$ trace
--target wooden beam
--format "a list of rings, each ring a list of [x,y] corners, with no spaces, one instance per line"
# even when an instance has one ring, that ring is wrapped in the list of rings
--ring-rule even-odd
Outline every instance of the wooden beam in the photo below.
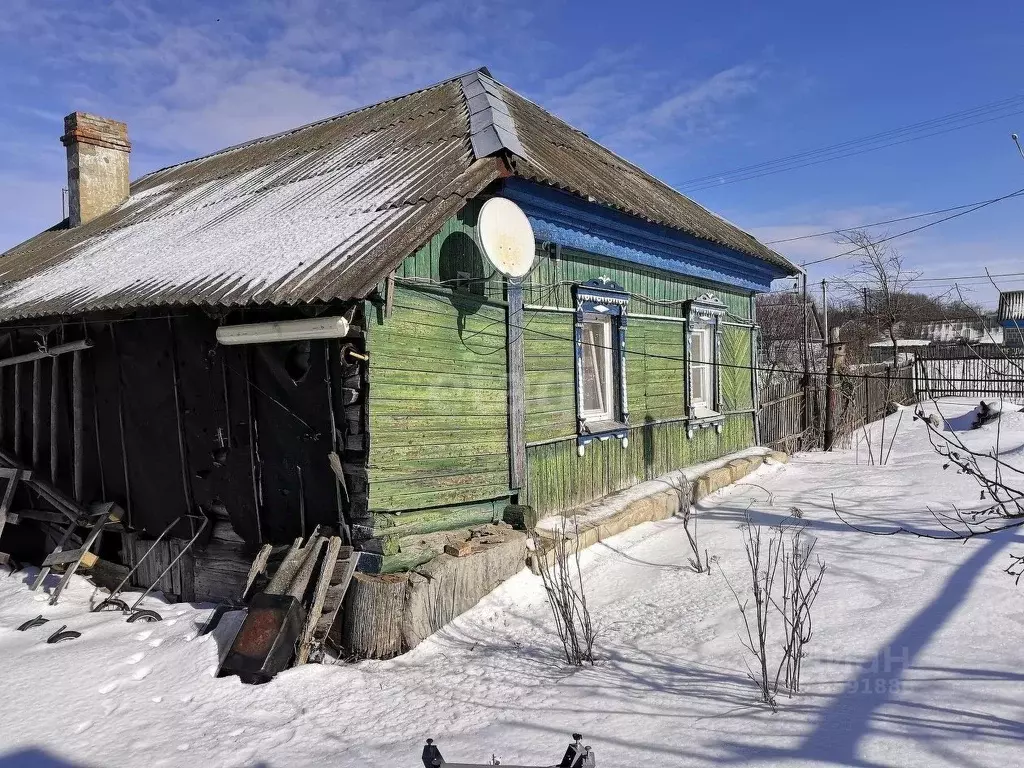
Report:
[[[103,505],[102,511],[96,515],[95,520],[81,548],[77,551],[78,557],[68,564],[62,579],[54,590],[49,601],[49,605],[55,605],[60,595],[71,579],[78,567],[86,563],[88,568],[95,563],[96,559],[89,551],[99,537],[108,522],[120,522],[123,517],[123,511],[116,504]],[[44,559],[44,566],[39,575],[47,573],[49,569]],[[74,525],[68,528],[73,529]]]
[[[83,340],[51,347],[47,349],[3,359],[0,359],[0,368],[10,366],[16,366],[22,363],[29,362],[66,353],[84,350],[92,347],[92,342],[88,340]]]
[[[508,379],[508,421],[509,477],[510,488],[515,489],[521,488],[525,483],[526,455],[525,438],[526,424],[525,401],[525,359],[523,297],[521,284],[517,281],[509,280],[507,288],[507,322],[506,326]]]
[[[31,470],[23,469],[13,466],[8,466],[6,467],[0,467],[0,478],[4,478],[9,479],[17,475],[23,480],[27,481],[31,479],[33,474]]]
[[[189,480],[188,462],[183,420],[180,385],[179,368],[175,329],[173,323],[173,319],[169,316],[167,320],[170,333],[172,380],[175,410],[178,448],[181,478],[186,511],[190,515],[193,509],[192,496]]]
[[[253,499],[253,507],[258,543],[264,543],[262,532],[261,512],[262,504],[262,481],[258,448],[258,433],[254,400],[252,396],[252,377],[251,354],[250,348],[245,348],[243,352],[245,367],[245,381],[250,463]]]
[[[7,425],[6,421],[5,409],[3,405],[5,402],[5,377],[3,369],[0,369],[0,446],[4,443],[5,434]]]
[[[132,512],[132,499],[124,422],[123,372],[117,344],[115,326],[111,323],[110,330],[113,354],[117,365],[117,401],[119,436],[124,480],[127,520],[128,526],[131,527],[133,521]]]
[[[2,536],[3,529],[12,506],[16,489],[19,483],[19,476],[17,473],[9,479],[0,505],[0,536]]]
[[[384,313],[385,318],[390,318],[392,314],[395,289],[396,270],[392,270],[387,276],[386,287],[386,291]]]
[[[59,465],[59,391],[60,369],[60,357],[54,357],[51,371],[50,414],[49,418],[50,440],[50,481],[56,484]]]
[[[305,664],[309,658],[315,633],[322,614],[342,544],[340,537],[332,537],[328,540],[327,549],[323,559],[304,627],[300,636],[296,658],[296,665]]]
[[[42,358],[36,358],[32,365],[32,399],[31,422],[31,465],[34,469],[39,467],[41,461],[42,415]]]
[[[264,544],[261,548],[254,560],[247,576],[246,582],[240,597],[241,600],[246,600],[253,585],[257,577],[266,571],[269,558],[273,549],[272,544]]]
[[[15,455],[20,457],[21,451],[21,442],[23,427],[23,416],[21,408],[21,365],[14,365],[14,375],[14,439],[13,448]]]
[[[73,352],[72,365],[72,406],[73,428],[73,494],[76,501],[81,502],[83,497],[84,459],[84,418],[83,395],[82,350],[77,350]]]

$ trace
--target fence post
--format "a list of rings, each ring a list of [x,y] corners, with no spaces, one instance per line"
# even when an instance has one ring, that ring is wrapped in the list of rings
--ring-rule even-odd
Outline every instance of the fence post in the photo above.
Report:
[[[893,398],[893,393],[891,380],[892,374],[892,367],[886,364],[885,375],[885,388],[884,399],[881,416],[883,419],[888,413],[888,407]]]
[[[842,356],[842,346],[839,341],[839,328],[830,329],[827,352],[827,363],[824,424],[823,451],[832,451],[835,437],[835,425],[837,417],[837,399],[835,389],[837,368]]]

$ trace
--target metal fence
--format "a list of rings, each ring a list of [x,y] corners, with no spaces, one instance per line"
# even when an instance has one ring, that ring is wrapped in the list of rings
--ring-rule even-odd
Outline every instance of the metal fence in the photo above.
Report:
[[[915,370],[918,392],[922,398],[934,398],[952,396],[975,397],[996,397],[1012,399],[1024,399],[1024,349],[989,344],[932,347],[922,350],[916,355]]]
[[[824,374],[812,373],[806,382],[801,374],[775,375],[761,390],[761,403],[758,413],[760,445],[787,452],[821,449],[824,443],[826,400],[826,378]],[[911,404],[918,401],[914,362],[896,367],[886,364],[857,366],[843,373],[836,373],[834,426],[836,438],[840,443],[863,425],[884,417],[890,403]]]

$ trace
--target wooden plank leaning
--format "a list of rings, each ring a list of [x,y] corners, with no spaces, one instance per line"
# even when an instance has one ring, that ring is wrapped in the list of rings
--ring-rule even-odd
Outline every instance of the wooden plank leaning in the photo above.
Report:
[[[16,472],[9,478],[0,506],[0,536],[1,538],[10,511],[12,506],[15,494],[20,478],[20,473]],[[6,553],[0,552],[0,562],[6,564],[10,558]]]
[[[323,558],[310,606],[306,616],[306,620],[300,636],[296,658],[296,664],[304,664],[308,661],[313,645],[314,635],[323,611],[325,600],[330,587],[341,546],[341,538],[332,536],[328,541],[326,553]]]
[[[118,505],[109,502],[93,506],[95,519],[89,533],[80,549],[76,551],[78,557],[68,565],[63,577],[54,591],[49,601],[49,605],[55,605],[60,595],[84,560],[91,554],[90,550],[104,529],[105,525],[109,522],[119,522],[123,517],[123,511]],[[44,567],[40,572],[40,577],[44,579],[49,570],[44,561]],[[37,583],[42,583],[40,579],[37,578]],[[73,531],[73,525],[68,528]]]

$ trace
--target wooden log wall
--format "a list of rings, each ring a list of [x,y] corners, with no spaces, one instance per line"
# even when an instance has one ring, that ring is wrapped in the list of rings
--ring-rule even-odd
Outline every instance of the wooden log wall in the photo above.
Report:
[[[55,323],[8,330],[0,356],[0,443],[82,502],[114,501],[124,508],[133,539],[123,544],[107,536],[101,555],[128,561],[137,543],[153,537],[176,519],[192,513],[212,519],[207,533],[184,563],[195,560],[197,575],[171,575],[176,583],[162,585],[181,597],[233,597],[259,542],[285,542],[318,524],[336,529],[347,527],[348,496],[343,495],[328,458],[338,452],[364,468],[365,418],[347,414],[345,402],[361,407],[362,392],[346,395],[343,377],[359,380],[358,366],[342,366],[340,346],[330,350],[324,342],[227,347],[216,344],[214,332],[220,320],[196,311],[155,312],[71,321]],[[41,337],[51,344],[88,338],[91,347],[59,357],[6,365],[1,360],[35,349]],[[301,310],[236,314],[231,322],[300,318]],[[191,537],[192,524],[183,519],[155,557],[171,557],[175,539]],[[355,471],[348,486],[365,497],[365,467],[361,488]],[[352,308],[338,305],[319,312],[342,313]]]

